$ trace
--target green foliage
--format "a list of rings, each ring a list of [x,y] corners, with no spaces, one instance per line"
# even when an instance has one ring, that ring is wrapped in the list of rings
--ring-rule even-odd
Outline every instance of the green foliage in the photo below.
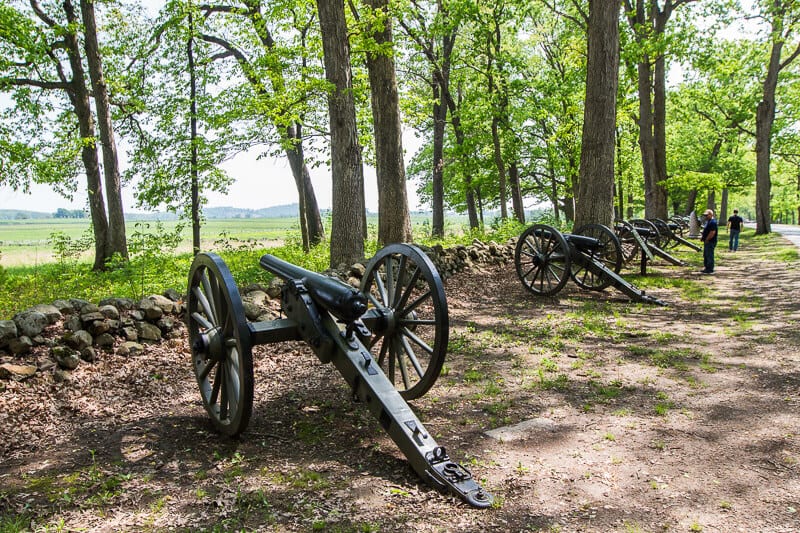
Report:
[[[27,307],[61,298],[81,298],[95,302],[108,296],[128,297],[136,299],[151,293],[160,293],[169,288],[185,291],[192,258],[191,253],[175,253],[174,246],[178,229],[170,230],[155,224],[156,231],[148,224],[136,226],[136,238],[131,241],[132,254],[129,261],[115,261],[106,272],[92,272],[90,264],[76,261],[0,269],[0,319],[10,318],[15,313]],[[295,241],[273,248],[238,246],[230,244],[218,251],[230,269],[236,282],[242,284],[260,280],[267,281],[271,276],[259,267],[259,259],[265,253],[270,253],[311,270],[323,271],[327,268],[329,251],[323,243],[305,254],[300,243]]]
[[[25,514],[17,514],[7,511],[0,514],[0,532],[5,533],[21,533],[29,531],[33,517]]]
[[[53,249],[53,255],[58,258],[62,265],[68,262],[74,262],[78,260],[83,253],[90,250],[94,243],[94,238],[90,227],[84,233],[80,238],[74,239],[62,231],[57,231],[50,234],[49,243]]]
[[[134,298],[140,298],[151,293],[158,293],[163,291],[162,280],[162,270],[164,265],[170,262],[176,248],[182,239],[181,233],[184,228],[180,224],[174,227],[171,231],[166,229],[163,223],[157,222],[154,226],[150,223],[137,221],[134,225],[135,230],[128,241],[128,248],[130,256],[128,260],[115,256],[109,264],[110,269],[117,272],[117,279],[127,279],[129,283],[127,294]]]

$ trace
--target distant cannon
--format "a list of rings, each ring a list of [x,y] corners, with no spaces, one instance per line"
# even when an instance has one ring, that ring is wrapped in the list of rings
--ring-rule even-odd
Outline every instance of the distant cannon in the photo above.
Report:
[[[662,301],[648,295],[622,278],[619,274],[623,261],[622,247],[616,235],[606,226],[595,224],[583,226],[571,234],[563,234],[550,225],[535,224],[524,231],[518,239],[515,249],[515,266],[519,278],[527,289],[537,295],[552,296],[561,290],[570,278],[582,288],[600,291],[612,285],[635,301],[665,305]]]
[[[626,263],[632,262],[641,252],[641,274],[645,275],[647,260],[652,261],[656,256],[676,266],[686,266],[684,262],[669,253],[663,248],[671,238],[661,232],[653,221],[642,219],[633,219],[629,221],[616,221],[615,226],[615,232],[620,240],[623,250],[623,255]]]
[[[395,243],[380,250],[369,262],[359,290],[333,278],[309,271],[268,254],[260,259],[260,266],[284,280],[281,302],[286,318],[259,322],[247,322],[238,289],[229,270],[220,257],[212,253],[198,253],[190,269],[187,319],[193,366],[204,406],[216,430],[231,437],[246,430],[252,411],[254,382],[252,346],[295,340],[305,341],[323,363],[332,363],[350,386],[355,397],[372,412],[421,478],[439,490],[449,491],[474,507],[483,508],[491,506],[494,497],[477,484],[467,469],[451,460],[443,446],[438,445],[405,401],[420,397],[434,384],[441,370],[447,348],[449,329],[447,305],[441,279],[429,258],[416,247]]]

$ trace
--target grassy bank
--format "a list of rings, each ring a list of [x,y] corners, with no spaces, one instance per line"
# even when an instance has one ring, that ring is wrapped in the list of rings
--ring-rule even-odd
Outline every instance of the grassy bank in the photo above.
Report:
[[[6,260],[6,247],[1,248],[3,254],[0,263],[0,320],[10,318],[15,313],[30,306],[59,299],[80,298],[95,302],[110,296],[136,299],[171,288],[181,292],[185,290],[192,259],[189,237],[173,223],[138,223],[129,228],[130,262],[111,265],[107,272],[92,272],[91,267],[92,253],[73,249],[81,239],[78,225],[66,223],[51,225],[64,232],[71,230],[75,238],[67,237],[47,243],[49,260],[31,261],[22,265],[7,265]],[[234,219],[213,221],[204,227],[204,235],[213,235],[201,241],[203,250],[216,252],[225,260],[238,284],[269,281],[270,276],[259,267],[259,258],[268,251],[284,259],[314,271],[324,271],[329,265],[328,243],[323,243],[306,254],[301,247],[299,232],[291,226],[293,219]],[[414,219],[414,234],[419,236],[417,243],[431,244],[439,242],[446,246],[471,242],[473,238],[503,240],[519,233],[520,228],[514,225],[478,233],[469,232],[458,226],[449,226],[447,238],[441,242],[424,237],[427,231],[425,218]],[[370,258],[377,249],[377,220],[370,220],[370,236],[364,253]],[[22,225],[33,230],[26,234],[21,228],[7,229],[6,234],[24,238],[40,232],[43,224]]]

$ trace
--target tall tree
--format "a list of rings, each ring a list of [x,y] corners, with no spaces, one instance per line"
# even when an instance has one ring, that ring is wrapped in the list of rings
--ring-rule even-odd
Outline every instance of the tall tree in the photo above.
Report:
[[[614,165],[616,122],[616,107],[619,65],[619,4],[604,0],[589,0],[586,89],[581,153],[579,193],[576,204],[575,227],[595,223],[612,226],[614,198]]]
[[[770,51],[766,74],[763,79],[762,98],[757,107],[756,116],[756,234],[766,234],[771,232],[771,218],[770,211],[771,189],[770,167],[772,131],[776,110],[776,94],[780,73],[800,55],[800,3],[794,0],[765,0],[762,5],[762,15],[770,26]],[[799,40],[784,58],[783,54],[783,46],[793,38]]]
[[[68,160],[79,155],[85,176],[95,247],[94,269],[103,270],[115,251],[127,257],[123,226],[119,227],[116,213],[111,226],[106,211],[99,161],[95,118],[91,108],[92,95],[87,85],[84,49],[80,37],[86,38],[86,31],[97,31],[85,28],[71,0],[66,0],[51,13],[35,0],[31,0],[30,5],[34,18],[9,4],[0,4],[0,45],[4,59],[0,64],[0,90],[11,91],[16,106],[11,117],[20,127],[8,131],[17,139],[5,139],[2,144],[5,148],[0,156],[8,165],[21,170],[21,174],[34,181],[52,183],[59,191],[74,191],[77,167]],[[56,110],[61,106],[60,97],[69,102],[70,114],[58,114]],[[55,142],[43,139],[42,130],[51,132]],[[10,184],[25,189],[27,184],[14,179]],[[31,136],[21,142],[19,136],[25,132]],[[111,179],[112,186],[119,187],[119,183]],[[103,125],[110,132],[110,122]],[[120,195],[118,187],[112,194]],[[96,34],[89,36],[96,42]]]
[[[125,259],[128,255],[121,182],[117,150],[112,119],[110,95],[103,69],[103,64],[97,36],[98,32],[94,2],[89,0],[80,0],[80,7],[83,21],[84,45],[97,115],[101,146],[109,222],[108,245],[108,254],[118,254]]]
[[[232,57],[237,62],[254,95],[255,102],[242,106],[241,101],[237,107],[248,112],[255,110],[269,121],[277,131],[279,144],[288,160],[298,193],[300,225],[304,248],[319,243],[324,237],[324,229],[306,158],[304,143],[304,110],[300,104],[309,100],[307,92],[315,85],[310,79],[302,79],[296,84],[303,87],[296,95],[291,86],[290,73],[294,70],[303,74],[307,71],[308,35],[314,15],[306,13],[307,5],[302,3],[273,5],[257,0],[243,0],[231,3],[207,3],[200,6],[208,22],[214,24],[220,33],[211,28],[201,38],[220,47],[223,51],[217,58]],[[291,66],[286,47],[277,41],[271,28],[280,19],[288,20],[288,24],[281,22],[284,36],[291,31],[300,42],[292,49],[295,55],[291,60],[299,64]],[[227,31],[233,33],[229,39],[221,34]]]
[[[627,19],[632,30],[637,47],[636,55],[639,102],[638,118],[640,134],[640,145],[645,184],[645,217],[668,219],[667,204],[667,194],[665,183],[667,178],[666,147],[666,81],[667,67],[666,63],[667,25],[675,10],[682,5],[690,3],[697,0],[667,0],[662,3],[657,0],[625,0],[625,8]]]
[[[392,32],[392,22],[388,0],[366,0],[369,11],[365,26],[367,30],[367,37],[373,41],[368,48],[366,58],[370,84],[372,113],[375,142],[376,171],[378,190],[378,243],[385,244],[400,242],[411,242],[412,234],[408,204],[402,136],[402,131],[394,56],[394,44]]]
[[[232,180],[219,166],[236,146],[234,135],[225,119],[228,108],[218,92],[211,92],[208,87],[219,87],[222,76],[230,77],[227,71],[220,71],[219,65],[209,60],[210,47],[198,38],[197,20],[202,21],[195,5],[172,1],[162,10],[154,31],[149,20],[145,21],[144,37],[134,55],[127,82],[134,104],[120,125],[132,145],[131,164],[125,175],[131,181],[138,180],[136,195],[139,206],[148,209],[167,209],[191,220],[193,249],[199,252],[203,205],[207,191],[225,192]]]
[[[400,24],[417,49],[430,64],[434,102],[432,111],[434,115],[433,164],[434,235],[438,232],[437,210],[438,206],[438,184],[444,182],[444,150],[441,151],[442,159],[437,158],[440,152],[436,144],[441,141],[436,134],[442,133],[441,142],[444,147],[444,130],[441,126],[441,117],[446,113],[449,117],[455,140],[455,158],[469,153],[466,143],[466,134],[462,122],[459,96],[457,90],[452,85],[452,63],[457,36],[462,22],[463,6],[456,5],[452,11],[447,0],[438,0],[434,8],[430,8],[424,1],[410,0],[412,8],[407,17],[400,20]],[[472,175],[468,172],[463,174],[463,192],[470,228],[480,227],[475,187]]]
[[[332,269],[364,259],[364,219],[365,207],[363,169],[361,149],[358,139],[350,57],[350,48],[343,0],[317,0],[319,19],[322,37],[326,78],[331,86],[328,97],[330,124],[332,187],[332,216],[330,247],[330,262]]]

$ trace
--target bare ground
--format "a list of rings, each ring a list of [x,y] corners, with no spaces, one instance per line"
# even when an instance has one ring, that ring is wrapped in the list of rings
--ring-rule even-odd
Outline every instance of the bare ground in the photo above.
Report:
[[[800,532],[800,289],[800,262],[776,260],[769,244],[752,239],[736,254],[718,250],[718,272],[711,277],[698,275],[700,254],[683,253],[693,267],[651,267],[648,292],[670,303],[666,308],[630,303],[613,289],[591,294],[569,283],[556,299],[539,299],[523,290],[510,265],[458,275],[446,283],[451,322],[450,351],[444,371],[432,390],[413,407],[430,432],[497,497],[493,509],[475,510],[422,484],[364,407],[353,403],[341,377],[300,344],[288,343],[256,347],[256,399],[250,427],[240,440],[226,439],[212,432],[197,392],[185,339],[166,342],[132,358],[104,354],[96,364],[83,364],[61,383],[46,371],[27,381],[0,383],[0,530],[93,531],[239,530],[280,531],[720,531]]]

